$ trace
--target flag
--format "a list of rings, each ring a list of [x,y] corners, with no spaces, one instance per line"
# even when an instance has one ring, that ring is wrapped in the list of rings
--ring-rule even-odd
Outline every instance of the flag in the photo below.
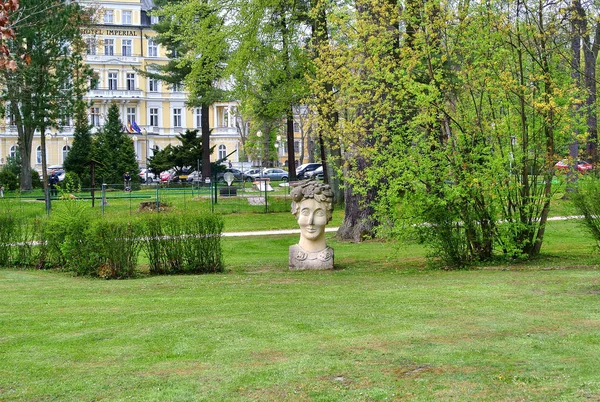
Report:
[[[131,122],[127,122],[126,127],[127,132],[129,133],[133,133],[135,132],[132,126]]]
[[[141,130],[139,126],[137,125],[135,121],[134,120],[131,124],[132,129],[136,132],[140,134],[141,134]]]

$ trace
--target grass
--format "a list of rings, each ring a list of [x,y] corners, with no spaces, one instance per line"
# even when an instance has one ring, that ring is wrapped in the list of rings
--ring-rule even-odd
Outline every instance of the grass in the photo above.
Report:
[[[193,400],[222,401],[236,400],[347,401],[399,400],[567,401],[600,400],[600,309],[600,281],[594,244],[573,221],[549,223],[542,257],[526,264],[486,266],[468,271],[447,272],[427,269],[423,247],[411,243],[395,248],[387,242],[339,243],[329,236],[328,243],[335,248],[337,270],[321,272],[287,271],[287,247],[297,241],[298,235],[222,239],[228,272],[220,275],[152,277],[123,281],[107,281],[73,277],[60,272],[0,270],[0,401],[82,400],[187,401]]]

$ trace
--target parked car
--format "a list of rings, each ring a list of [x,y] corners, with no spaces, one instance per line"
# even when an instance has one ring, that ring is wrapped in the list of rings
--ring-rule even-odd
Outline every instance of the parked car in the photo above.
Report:
[[[322,179],[323,177],[323,167],[321,166],[316,169],[305,173],[304,177],[308,179]]]
[[[245,170],[244,173],[246,176],[250,176],[251,177],[256,174],[258,174],[260,173],[262,169],[258,168],[253,168],[251,169]]]
[[[303,164],[296,168],[296,177],[299,179],[303,179],[307,178],[306,174],[309,172],[313,171],[322,166],[322,164],[320,163],[306,163],[308,164]]]
[[[140,171],[139,176],[141,180],[142,184],[143,183],[149,184],[155,181],[155,174],[149,170],[143,167]]]
[[[225,182],[224,175],[228,172],[233,174],[234,176],[234,180],[237,181],[243,181],[241,180],[252,181],[253,177],[238,169],[232,168],[228,168],[223,172],[219,172],[216,177],[217,181],[221,183]]]
[[[172,169],[169,170],[161,172],[159,176],[161,182],[168,182],[172,181],[172,180],[175,175],[175,171]]]
[[[577,161],[576,165],[579,172],[584,173],[588,171],[593,169],[593,165],[587,162],[583,161]],[[567,159],[563,159],[555,164],[555,168],[560,171],[560,170],[564,171],[569,169],[570,167],[569,161]]]
[[[197,183],[202,181],[202,176],[201,172],[193,171],[187,177],[186,181],[189,183]]]
[[[261,173],[251,175],[252,179],[261,178],[268,178],[274,181],[287,181],[289,177],[288,172],[282,169],[276,168],[270,168],[268,169],[264,169]]]

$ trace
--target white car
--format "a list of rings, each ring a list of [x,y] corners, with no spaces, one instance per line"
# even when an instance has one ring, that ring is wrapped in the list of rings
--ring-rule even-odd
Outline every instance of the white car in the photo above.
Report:
[[[142,184],[143,183],[149,184],[155,181],[155,174],[148,170],[144,168],[140,170],[139,176],[141,180]],[[147,175],[146,173],[147,170]]]

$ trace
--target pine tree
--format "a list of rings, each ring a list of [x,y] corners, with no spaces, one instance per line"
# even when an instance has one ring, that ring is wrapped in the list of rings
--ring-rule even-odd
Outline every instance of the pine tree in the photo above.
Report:
[[[89,126],[86,114],[84,102],[79,102],[76,108],[75,115],[75,123],[74,138],[72,146],[64,162],[64,166],[65,170],[76,174],[85,186],[89,185],[90,181],[89,168],[88,164],[91,158],[91,154],[92,140]]]
[[[98,170],[98,175],[106,184],[117,184],[121,183],[124,172],[129,172],[132,177],[137,177],[139,170],[132,141],[123,131],[123,126],[119,117],[118,106],[113,103],[109,108],[107,121],[103,128],[99,133],[92,147],[92,158],[104,164]]]

